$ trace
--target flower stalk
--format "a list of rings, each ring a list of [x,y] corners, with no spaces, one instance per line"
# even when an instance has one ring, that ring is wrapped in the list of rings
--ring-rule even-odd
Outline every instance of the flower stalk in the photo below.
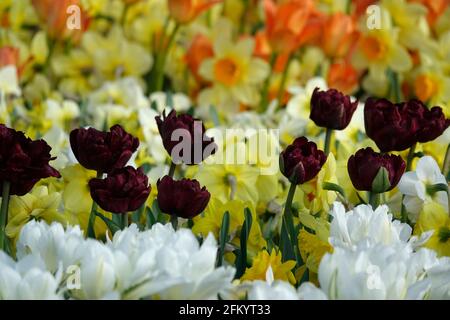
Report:
[[[266,110],[268,102],[269,89],[271,77],[270,73],[265,80],[262,90],[261,95],[261,97],[259,109],[262,113]],[[270,59],[270,70],[272,71],[276,62],[277,58],[278,55],[276,53],[272,53]]]
[[[4,181],[2,185],[2,201],[0,211],[0,250],[5,250],[6,248],[6,235],[5,231],[8,217],[8,211],[10,196],[10,186],[11,186],[10,182],[6,181]]]
[[[97,206],[97,204],[94,199],[92,205],[90,214],[88,222],[87,232],[87,236],[90,238],[94,238],[96,237],[94,228],[96,216]],[[101,179],[103,175],[103,173],[99,171],[97,173],[97,179]]]
[[[331,140],[332,136],[333,130],[329,128],[326,129],[326,130],[324,146],[324,152],[327,157],[330,151]]]

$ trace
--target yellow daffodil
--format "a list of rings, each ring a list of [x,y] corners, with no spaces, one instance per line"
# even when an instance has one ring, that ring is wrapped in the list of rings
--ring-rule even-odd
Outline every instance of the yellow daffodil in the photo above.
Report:
[[[9,238],[15,241],[23,226],[32,219],[40,220],[44,220],[49,223],[56,221],[64,224],[67,221],[64,215],[57,211],[61,202],[61,194],[57,192],[50,192],[46,186],[36,186],[31,192],[23,196],[12,196],[10,200],[8,215],[8,223],[6,227],[6,233]]]
[[[288,281],[292,284],[295,284],[296,282],[295,278],[291,270],[295,267],[296,262],[292,260],[287,261],[283,263],[282,260],[281,252],[277,252],[273,249],[269,256],[269,253],[265,250],[259,252],[252,262],[252,267],[246,269],[244,274],[241,278],[242,281],[249,280],[267,280],[267,272],[272,272],[273,279],[278,280]]]
[[[82,40],[83,48],[92,56],[95,68],[106,79],[110,80],[120,76],[140,76],[146,73],[151,67],[153,63],[152,57],[148,53],[141,45],[130,41],[125,38],[123,31],[119,26],[114,26],[106,37],[98,33],[89,31],[84,34]]]
[[[269,74],[269,66],[264,60],[252,57],[254,49],[254,40],[250,38],[241,39],[234,43],[231,37],[231,27],[229,21],[221,20],[222,35],[216,38],[213,47],[214,57],[205,60],[200,67],[199,73],[205,79],[211,82],[212,86],[202,91],[199,96],[198,100],[201,105],[212,105],[231,111],[238,110],[240,105],[254,106],[258,104],[259,98],[258,88],[263,82]]]
[[[88,184],[89,180],[96,177],[95,171],[84,169],[80,164],[74,164],[76,165],[69,166],[61,170],[60,171],[65,183],[63,195],[64,210],[68,215],[71,224],[79,224],[83,230],[87,230],[87,226],[92,206],[93,201],[91,197]],[[106,230],[106,226],[100,219],[96,219],[95,230],[96,235],[100,236],[105,234]],[[111,215],[104,214],[109,217]]]
[[[299,186],[299,192],[296,192],[295,200],[299,201],[300,205],[305,207],[313,214],[320,212],[327,214],[330,208],[330,206],[336,199],[336,192],[323,189],[323,184],[326,182],[337,184],[336,169],[336,161],[333,154],[330,152],[326,162],[319,173],[315,178],[308,182]]]
[[[332,252],[332,248],[328,241],[323,241],[320,237],[315,234],[310,233],[303,229],[299,231],[298,239],[298,243],[300,251],[302,258],[305,263],[307,268],[314,273],[318,273],[318,268],[321,260],[325,253]]]
[[[412,61],[408,52],[399,42],[399,29],[392,26],[391,18],[387,10],[381,10],[381,29],[363,29],[353,59],[354,66],[359,69],[368,69],[369,73],[363,82],[363,88],[372,93],[382,96],[386,94],[388,86],[386,71],[390,69],[395,72],[400,73],[408,71],[412,68]]]
[[[441,205],[435,202],[431,202],[424,205],[423,211],[420,214],[414,229],[414,234],[418,235],[428,231],[434,231],[431,237],[425,245],[427,247],[436,251],[441,256],[450,256],[450,218],[446,209]]]
[[[263,237],[254,208],[251,202],[246,202],[239,200],[233,200],[225,202],[221,202],[218,198],[213,197],[210,201],[203,216],[197,216],[194,220],[194,225],[192,229],[195,234],[200,234],[205,238],[209,233],[213,233],[217,239],[218,238],[222,224],[222,220],[225,212],[229,212],[230,216],[230,223],[229,230],[230,242],[239,247],[240,243],[239,237],[241,228],[244,223],[245,217],[245,208],[249,208],[252,214],[253,221],[249,235],[248,244],[249,256],[252,257],[259,251],[266,246],[266,242]]]

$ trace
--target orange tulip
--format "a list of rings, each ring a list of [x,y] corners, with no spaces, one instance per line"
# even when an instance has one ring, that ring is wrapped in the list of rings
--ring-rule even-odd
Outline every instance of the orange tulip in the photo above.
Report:
[[[266,19],[266,31],[267,37],[273,51],[277,53],[289,53],[294,51],[299,47],[301,34],[308,20],[308,18],[314,6],[313,0],[289,0],[277,5],[271,0],[264,0],[264,8]]]
[[[70,37],[74,42],[78,42],[80,39],[83,32],[87,30],[90,20],[86,13],[81,9],[80,0],[60,0],[56,1],[52,0],[32,0],[33,5],[39,18],[47,25],[47,32],[50,37],[54,39],[65,39]],[[67,25],[68,20],[71,16],[71,11],[68,12],[68,8],[74,5],[80,7],[80,28],[71,30]]]
[[[204,60],[214,55],[213,46],[209,38],[201,34],[197,34],[194,38],[192,43],[188,49],[185,58],[186,63],[189,69],[192,73],[197,81],[201,84],[204,80],[201,77],[198,72],[200,66]]]
[[[176,22],[181,24],[188,23],[195,19],[198,15],[209,8],[213,5],[221,2],[224,0],[168,0],[169,11],[171,16]]]
[[[335,58],[341,58],[347,55],[350,49],[356,42],[358,35],[354,21],[351,16],[346,15],[342,13],[336,13],[328,17],[324,25],[321,42],[320,43],[322,48],[327,56]]]
[[[376,0],[353,0],[354,9],[353,14],[355,18],[358,18],[366,14],[366,11],[369,6],[376,3],[378,1]]]
[[[416,2],[420,3],[425,6],[428,10],[427,19],[429,23],[429,24],[434,25],[435,23],[439,18],[445,11],[450,4],[450,0],[412,0],[412,2]]]
[[[0,49],[0,67],[3,67],[9,65],[13,65],[17,66],[19,62],[19,49],[14,47],[9,46],[5,46],[1,48]]]
[[[354,69],[350,63],[343,61],[343,62],[332,64],[330,67],[327,78],[327,82],[330,87],[342,92],[347,95],[351,94],[356,90],[358,86],[359,76],[358,72]]]

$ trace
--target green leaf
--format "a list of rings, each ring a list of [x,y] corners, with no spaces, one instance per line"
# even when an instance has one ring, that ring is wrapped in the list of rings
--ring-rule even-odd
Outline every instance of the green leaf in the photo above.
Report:
[[[330,191],[334,191],[338,193],[344,198],[346,198],[345,192],[343,188],[340,186],[334,183],[330,182],[324,182],[322,186],[323,189],[326,190]]]
[[[284,218],[283,220],[281,229],[280,240],[280,249],[282,253],[282,258],[283,262],[290,260],[295,260],[295,255],[294,250],[295,250],[292,245],[289,235],[287,226]]]
[[[448,192],[449,190],[448,185],[443,183],[439,183],[439,184],[430,185],[426,187],[426,190],[429,195],[432,196],[436,193],[439,192],[443,191],[444,192]]]
[[[212,105],[210,105],[209,112],[211,118],[215,126],[220,126],[220,121],[218,113],[216,108]]]
[[[104,221],[104,222],[108,227],[112,233],[114,235],[117,231],[121,230],[121,228],[120,224],[117,224],[112,220],[106,217],[100,213],[96,211],[95,214],[97,216]],[[120,216],[115,214],[114,213],[113,218],[116,216]]]
[[[229,211],[225,212],[223,216],[222,223],[220,231],[219,240],[220,247],[219,248],[219,252],[217,266],[218,267],[222,266],[223,262],[223,258],[225,253],[225,246],[228,240],[229,227],[230,221],[230,216]]]
[[[151,207],[146,207],[146,225],[147,229],[151,229],[152,227],[157,221],[156,216],[155,218],[154,214],[150,208]]]
[[[377,193],[381,193],[385,192],[390,189],[391,185],[390,184],[389,178],[389,174],[386,168],[382,167],[380,167],[380,168],[377,173],[377,174],[372,183],[372,192]]]
[[[173,108],[174,108],[173,96],[171,91],[167,91],[166,94],[166,106]]]
[[[239,263],[237,267],[236,277],[239,278],[243,275],[246,269],[247,265],[247,246],[248,238],[250,233],[252,222],[252,217],[251,212],[249,208],[245,208],[244,212],[245,218],[245,220],[241,230],[240,241],[240,250]]]

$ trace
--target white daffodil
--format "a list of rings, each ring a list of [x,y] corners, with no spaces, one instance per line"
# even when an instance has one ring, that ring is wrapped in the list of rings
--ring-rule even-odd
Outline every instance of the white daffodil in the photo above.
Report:
[[[320,77],[316,77],[310,79],[304,87],[292,87],[288,90],[292,97],[289,101],[286,108],[287,113],[293,118],[302,120],[306,122],[309,120],[310,112],[310,105],[311,97],[315,88],[318,88],[322,90],[327,90],[328,88],[326,81]]]
[[[360,205],[346,213],[344,206],[339,202],[335,202],[330,214],[334,217],[330,227],[330,243],[335,247],[350,248],[354,248],[358,245],[363,245],[370,246],[379,243],[388,245],[402,242],[406,243],[410,238],[412,230],[410,226],[397,220],[393,220],[393,215],[388,213],[388,207],[384,205],[373,210],[371,206],[367,205]]]
[[[191,106],[191,102],[188,96],[182,93],[175,93],[171,95],[171,100],[172,105],[169,105],[168,96],[165,92],[154,92],[149,96],[150,104],[156,103],[157,112],[162,113],[166,109],[167,114],[172,108],[178,112],[186,112]]]
[[[440,203],[444,208],[448,208],[448,194],[444,191],[438,191],[432,195],[426,190],[430,187],[437,184],[447,184],[445,176],[441,172],[437,163],[431,156],[423,156],[417,163],[416,171],[410,171],[405,173],[402,177],[398,185],[400,192],[405,195],[404,201],[403,202],[407,211],[408,211],[409,218],[412,222],[416,222],[419,214],[422,210],[424,203],[434,201]]]

